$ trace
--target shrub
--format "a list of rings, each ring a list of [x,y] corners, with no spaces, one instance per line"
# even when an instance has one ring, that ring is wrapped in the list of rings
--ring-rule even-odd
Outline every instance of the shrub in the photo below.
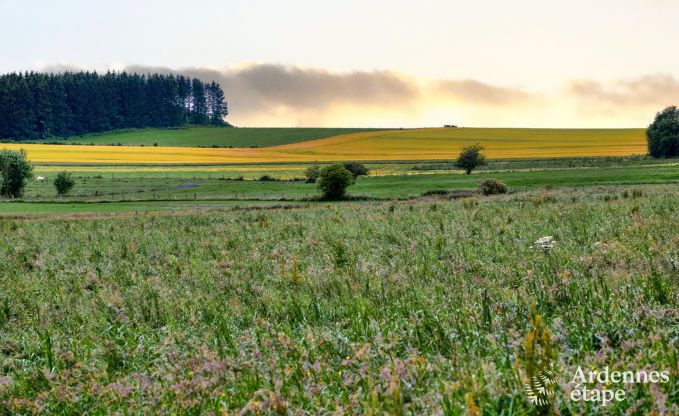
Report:
[[[354,179],[358,177],[359,176],[364,176],[368,175],[369,171],[369,170],[364,164],[357,162],[346,162],[342,165],[353,175]]]
[[[276,181],[277,179],[267,174],[263,175],[257,180],[262,181]]]
[[[305,170],[305,174],[306,182],[309,183],[315,183],[318,178],[320,174],[320,166],[316,163],[314,163],[314,164]]]
[[[33,178],[32,167],[26,158],[26,154],[24,150],[17,152],[5,149],[0,152],[0,196],[15,198],[21,196],[26,185],[27,180]]]
[[[647,137],[648,149],[651,156],[657,158],[661,158],[679,156],[679,109],[674,106],[670,106],[657,114],[652,124],[650,124],[646,132]]]
[[[354,182],[354,178],[350,171],[345,168],[342,164],[334,164],[321,169],[317,182],[318,187],[321,191],[324,199],[333,200],[344,198],[346,192],[346,188]]]
[[[484,196],[485,195],[503,194],[508,191],[508,187],[502,182],[496,179],[490,179],[483,180],[479,183],[479,187]]]
[[[459,168],[464,169],[466,174],[471,174],[472,170],[479,166],[486,164],[485,157],[481,152],[485,148],[479,144],[468,146],[463,147],[454,165]]]
[[[57,191],[57,195],[61,196],[66,194],[74,187],[75,183],[71,176],[70,172],[63,171],[63,172],[58,173],[54,181],[54,185]]]

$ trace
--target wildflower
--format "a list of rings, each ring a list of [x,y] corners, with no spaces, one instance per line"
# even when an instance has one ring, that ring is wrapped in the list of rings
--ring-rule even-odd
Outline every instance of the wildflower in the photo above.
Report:
[[[554,236],[546,236],[538,239],[532,244],[535,244],[529,248],[533,248],[536,247],[546,252],[552,249],[556,243],[556,242],[553,237]]]
[[[593,244],[593,248],[596,249],[597,249],[603,252],[606,252],[608,248],[608,243],[598,241]]]

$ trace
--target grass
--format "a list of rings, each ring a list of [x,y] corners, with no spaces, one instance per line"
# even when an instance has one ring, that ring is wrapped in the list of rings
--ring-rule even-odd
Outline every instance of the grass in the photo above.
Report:
[[[208,179],[235,178],[253,179],[258,178],[266,174],[281,179],[303,178],[306,170],[312,163],[274,163],[270,164],[242,164],[220,165],[98,165],[39,164],[33,167],[36,175],[52,178],[60,171],[66,170],[83,177],[93,177],[104,176],[112,178],[202,178]],[[367,165],[370,169],[372,174],[381,175],[419,173],[412,168],[416,165],[410,163],[372,163]]]
[[[347,134],[266,148],[248,148],[218,149],[165,147],[127,147],[32,144],[3,144],[8,148],[16,150],[24,148],[33,162],[49,163],[154,164],[206,164],[338,161],[354,160],[371,161],[410,161],[451,160],[456,158],[462,146],[478,142],[486,147],[486,156],[496,159],[539,158],[598,156],[621,156],[646,153],[646,143],[643,129],[566,130],[562,129],[497,129],[462,128],[458,129],[427,129],[372,131]]]
[[[0,349],[3,355],[0,379],[0,414],[209,414],[307,413],[523,415],[544,413],[527,402],[524,386],[529,369],[538,364],[528,348],[536,325],[550,329],[538,339],[551,340],[558,383],[552,406],[558,414],[647,414],[677,414],[679,394],[676,383],[619,385],[626,390],[626,399],[603,408],[594,403],[569,401],[567,384],[578,367],[601,370],[649,369],[677,374],[678,249],[679,187],[647,186],[632,195],[619,188],[588,188],[580,190],[527,193],[459,201],[429,199],[409,202],[322,204],[299,210],[232,211],[166,216],[147,214],[109,218],[67,219],[0,219]],[[550,252],[532,248],[533,241],[549,234],[558,242]]]
[[[373,130],[376,129],[346,128],[228,128],[206,127],[187,127],[176,129],[140,129],[88,135],[66,139],[65,143],[104,145],[114,145],[118,144],[136,146],[151,146],[155,144],[159,146],[182,147],[210,147],[214,146],[225,147],[239,147],[246,148],[251,146],[268,147],[334,136],[344,134]]]

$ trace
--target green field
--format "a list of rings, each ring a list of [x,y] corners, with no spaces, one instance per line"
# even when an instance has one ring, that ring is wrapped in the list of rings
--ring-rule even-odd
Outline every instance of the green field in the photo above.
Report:
[[[146,214],[80,219],[0,219],[0,320],[2,360],[0,383],[0,414],[297,414],[342,412],[346,414],[451,414],[527,415],[540,413],[527,400],[523,384],[543,359],[553,363],[558,379],[552,406],[558,414],[643,414],[676,414],[679,398],[677,383],[625,385],[626,399],[603,408],[598,404],[570,401],[564,388],[578,366],[588,369],[652,369],[677,374],[678,249],[679,186],[648,186],[626,198],[621,186],[554,191],[545,199],[542,191],[459,201],[433,199],[403,202],[323,204],[293,210],[220,210],[171,216]],[[536,326],[550,330],[537,338],[551,350],[527,349]],[[535,239],[550,235],[557,241],[552,251],[533,248]]]
[[[305,200],[319,196],[316,185],[297,181],[279,181],[233,180],[214,172],[183,170],[165,176],[157,171],[137,172],[111,170],[104,173],[93,171],[75,171],[76,186],[69,196],[57,199],[61,201],[180,200]],[[347,189],[350,195],[371,199],[415,198],[431,191],[468,189],[475,190],[482,179],[495,178],[504,181],[513,192],[529,189],[547,187],[583,187],[595,185],[629,185],[674,183],[679,182],[679,165],[636,165],[586,168],[483,171],[470,175],[457,173],[417,174],[395,174],[380,176],[359,177],[356,183]],[[42,182],[32,181],[28,187],[24,197],[26,201],[41,202],[57,200],[52,182],[48,180]],[[0,212],[18,214],[31,211],[31,204],[19,204]],[[102,211],[108,209],[105,205],[96,209]],[[410,173],[419,173],[410,169]]]
[[[129,130],[87,135],[63,140],[64,143],[74,144],[72,143],[102,145],[113,145],[117,144],[137,146],[141,145],[150,146],[156,145],[161,146],[200,147],[249,147],[253,146],[262,147],[268,147],[330,137],[337,135],[374,130],[378,129],[344,128],[229,128],[207,127],[187,127],[175,129],[149,129]]]

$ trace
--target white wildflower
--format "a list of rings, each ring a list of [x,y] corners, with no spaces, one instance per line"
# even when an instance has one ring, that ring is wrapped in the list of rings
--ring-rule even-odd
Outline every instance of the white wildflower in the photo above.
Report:
[[[598,241],[594,243],[593,246],[594,249],[598,249],[604,252],[606,252],[608,248],[608,244],[600,241]]]
[[[548,251],[552,249],[556,243],[556,242],[553,237],[554,236],[546,236],[540,238],[533,243],[534,245],[530,247],[532,248],[537,247],[544,251]]]

